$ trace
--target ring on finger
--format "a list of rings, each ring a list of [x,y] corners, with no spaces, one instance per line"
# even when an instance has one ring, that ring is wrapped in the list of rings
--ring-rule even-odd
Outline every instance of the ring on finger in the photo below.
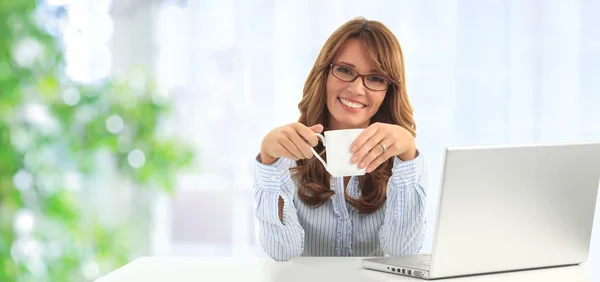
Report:
[[[382,151],[383,149],[382,154],[386,152],[387,148],[387,146],[382,142],[380,143],[379,144],[379,145],[382,149]]]

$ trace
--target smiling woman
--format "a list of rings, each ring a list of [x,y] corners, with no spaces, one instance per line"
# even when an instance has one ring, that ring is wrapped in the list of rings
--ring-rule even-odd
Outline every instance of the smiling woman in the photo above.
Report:
[[[260,241],[265,252],[275,260],[287,260],[297,256],[373,256],[414,254],[422,247],[426,226],[424,214],[427,176],[423,158],[416,150],[413,111],[405,87],[404,59],[399,42],[389,29],[379,22],[358,18],[341,25],[327,40],[307,78],[299,108],[301,115],[298,122],[275,128],[264,137],[255,166],[255,186],[256,216],[260,225]],[[319,143],[315,133],[331,130],[356,129],[365,129],[347,149],[353,153],[351,162],[362,169],[366,167],[366,174],[358,176],[332,177],[312,154],[311,147],[324,156],[326,152],[325,147]]]

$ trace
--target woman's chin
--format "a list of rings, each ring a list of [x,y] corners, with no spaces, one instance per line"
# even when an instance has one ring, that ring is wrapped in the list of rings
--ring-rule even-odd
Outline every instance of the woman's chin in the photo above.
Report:
[[[336,129],[339,129],[361,128],[367,127],[369,124],[369,120],[361,119],[356,119],[356,117],[349,118],[347,117],[339,117],[341,118],[336,118],[337,123],[335,121]]]

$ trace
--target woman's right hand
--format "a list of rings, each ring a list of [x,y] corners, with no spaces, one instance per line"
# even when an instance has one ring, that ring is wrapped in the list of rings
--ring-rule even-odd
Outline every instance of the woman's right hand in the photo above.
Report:
[[[313,154],[310,148],[317,145],[319,140],[315,133],[321,133],[323,130],[323,126],[319,124],[308,127],[299,122],[295,122],[274,129],[267,134],[264,138],[261,145],[261,160],[263,164],[273,164],[278,158],[283,157],[295,160],[312,158]]]

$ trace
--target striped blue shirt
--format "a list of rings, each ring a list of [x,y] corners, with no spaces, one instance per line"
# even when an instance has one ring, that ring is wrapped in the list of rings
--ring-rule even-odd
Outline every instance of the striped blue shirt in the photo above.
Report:
[[[388,182],[386,203],[377,211],[370,214],[361,214],[345,201],[343,187],[343,177],[332,177],[330,187],[336,193],[321,206],[317,208],[305,205],[298,197],[297,190],[298,184],[291,176],[289,168],[296,165],[295,161],[282,157],[269,166],[255,161],[255,215],[259,223],[259,240],[266,254],[276,260],[283,261],[298,256],[365,256],[404,255],[419,253],[423,243],[426,229],[425,214],[427,171],[423,157],[420,153],[414,160],[404,161],[395,156],[391,177]],[[347,189],[350,197],[359,198],[358,178],[354,176],[348,182]],[[279,220],[278,205],[279,195],[284,199],[283,220]]]

